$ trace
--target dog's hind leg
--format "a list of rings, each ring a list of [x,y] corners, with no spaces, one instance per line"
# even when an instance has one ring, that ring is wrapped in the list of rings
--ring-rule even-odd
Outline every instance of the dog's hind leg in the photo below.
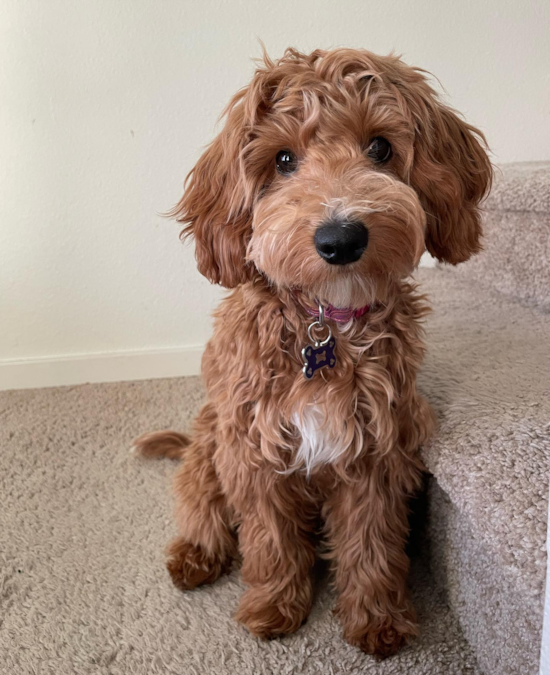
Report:
[[[237,548],[235,534],[231,525],[231,513],[213,464],[213,456],[216,450],[216,437],[217,415],[213,405],[207,402],[200,412],[195,422],[193,439],[184,451],[184,460],[175,477],[174,488],[176,503],[175,511],[178,535],[169,545],[167,566],[174,584],[183,591],[203,584],[213,582],[222,574],[229,571]]]
[[[231,525],[231,514],[212,462],[216,446],[216,432],[217,416],[213,404],[206,403],[197,417],[192,438],[173,432],[159,432],[143,436],[135,442],[136,452],[145,457],[160,456],[184,459],[176,474],[174,482],[176,523],[179,535],[169,544],[167,566],[174,584],[182,590],[192,589],[202,584],[214,582],[221,574],[229,571],[237,548],[235,535]]]

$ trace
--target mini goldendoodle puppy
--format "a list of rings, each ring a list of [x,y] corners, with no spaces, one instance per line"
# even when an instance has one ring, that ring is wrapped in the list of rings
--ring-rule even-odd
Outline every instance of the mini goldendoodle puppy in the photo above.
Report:
[[[316,51],[307,56],[290,48],[277,63],[266,57],[249,84],[228,104],[226,125],[189,174],[184,195],[173,214],[186,225],[182,237],[194,236],[199,271],[210,280],[232,290],[215,313],[215,331],[202,360],[208,398],[196,420],[192,439],[170,431],[147,434],[135,444],[141,455],[183,457],[175,484],[178,535],[169,548],[168,568],[176,586],[186,590],[218,579],[240,552],[243,578],[248,585],[236,617],[257,636],[270,637],[296,631],[305,620],[312,604],[311,572],[319,532],[332,565],[338,594],[336,611],[348,642],[382,658],[391,654],[417,632],[415,614],[407,595],[408,500],[421,483],[422,465],[417,449],[430,437],[434,424],[430,407],[417,391],[416,374],[424,354],[421,323],[428,307],[408,279],[425,249],[441,261],[458,264],[480,250],[480,202],[490,187],[492,173],[483,135],[438,100],[421,70],[409,67],[395,56],[380,57],[363,50]]]

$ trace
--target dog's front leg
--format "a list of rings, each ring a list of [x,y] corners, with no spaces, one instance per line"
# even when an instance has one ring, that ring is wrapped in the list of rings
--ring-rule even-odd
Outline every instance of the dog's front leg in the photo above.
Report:
[[[277,474],[272,467],[250,471],[246,483],[245,492],[237,506],[241,516],[241,524],[239,530],[239,543],[243,557],[242,576],[249,587],[242,597],[236,618],[240,621],[255,635],[268,638],[293,632],[301,626],[309,612],[312,599],[312,583],[310,574],[314,559],[314,545],[312,539],[315,517],[311,501],[308,497],[308,487],[303,476]]]
[[[415,614],[408,598],[406,585],[409,562],[405,549],[408,527],[408,498],[420,474],[414,464],[389,462],[383,457],[377,463],[357,467],[358,475],[348,482],[341,482],[325,505],[326,526],[339,596],[336,611],[343,626],[345,639],[367,653],[383,658],[392,655],[411,637],[417,634]]]

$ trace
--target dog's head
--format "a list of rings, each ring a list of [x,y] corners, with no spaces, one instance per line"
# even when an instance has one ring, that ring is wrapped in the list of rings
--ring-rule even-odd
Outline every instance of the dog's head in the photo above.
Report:
[[[410,275],[426,247],[439,260],[455,264],[466,260],[480,249],[480,215],[477,207],[490,186],[492,173],[483,135],[440,102],[421,71],[408,66],[395,56],[379,57],[362,50],[337,49],[304,55],[289,49],[278,63],[266,57],[248,87],[236,94],[228,106],[225,126],[189,175],[184,196],[174,211],[179,221],[187,224],[182,236],[194,235],[199,270],[210,280],[229,288],[248,280],[258,270],[279,287],[296,288],[335,306],[361,306],[375,299],[390,280]]]

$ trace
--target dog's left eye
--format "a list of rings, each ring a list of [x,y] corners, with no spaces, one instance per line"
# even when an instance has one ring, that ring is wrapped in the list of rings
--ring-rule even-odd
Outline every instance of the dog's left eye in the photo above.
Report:
[[[371,140],[367,150],[367,155],[377,163],[383,163],[389,160],[392,155],[392,148],[390,143],[384,137],[376,137]]]
[[[276,159],[276,165],[277,169],[280,173],[285,175],[293,173],[297,169],[298,161],[296,155],[292,151],[288,150],[282,150],[277,153]]]

